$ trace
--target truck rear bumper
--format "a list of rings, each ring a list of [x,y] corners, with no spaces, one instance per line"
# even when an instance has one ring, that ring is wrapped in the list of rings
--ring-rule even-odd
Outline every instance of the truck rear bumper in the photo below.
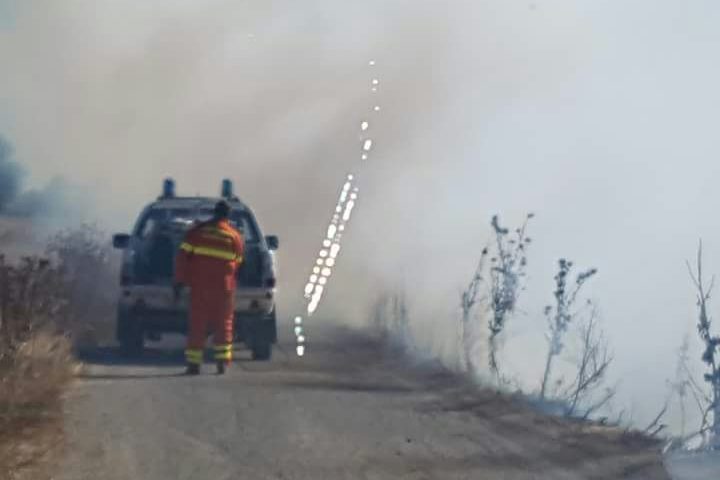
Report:
[[[158,310],[140,309],[131,311],[129,317],[141,325],[143,331],[149,334],[161,334],[168,333],[187,334],[188,326],[189,322],[187,312],[178,312]],[[273,322],[272,314],[260,315],[248,315],[236,314],[234,324],[235,335],[240,339],[244,338],[244,333],[250,328],[254,327],[256,323]]]
[[[118,320],[125,319],[132,319],[140,329],[148,334],[176,333],[187,334],[189,315],[189,292],[184,291],[180,298],[176,301],[171,287],[163,286],[142,286],[124,289],[118,304]],[[241,341],[247,332],[265,323],[274,323],[274,314],[275,302],[273,289],[241,289],[236,292],[235,303],[235,327],[236,337]],[[120,322],[118,326],[120,332]]]
[[[176,300],[172,287],[157,285],[131,287],[123,289],[119,302],[120,309],[126,311],[136,311],[151,312],[161,317],[167,316],[171,317],[182,316],[186,317],[189,310],[190,295],[188,289],[184,289],[179,299]],[[275,290],[267,288],[242,288],[235,291],[235,310],[236,316],[254,317],[268,315],[273,311],[275,302]]]

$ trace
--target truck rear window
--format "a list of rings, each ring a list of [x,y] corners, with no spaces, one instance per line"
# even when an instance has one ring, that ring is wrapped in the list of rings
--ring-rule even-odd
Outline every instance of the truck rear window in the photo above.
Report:
[[[170,209],[153,208],[147,212],[138,223],[135,231],[135,235],[140,238],[145,238],[160,224],[172,221],[188,221],[188,222],[209,220],[212,216],[212,210]],[[254,243],[259,241],[259,235],[258,230],[252,218],[247,212],[241,211],[231,213],[230,223],[243,234],[245,241],[249,243]]]

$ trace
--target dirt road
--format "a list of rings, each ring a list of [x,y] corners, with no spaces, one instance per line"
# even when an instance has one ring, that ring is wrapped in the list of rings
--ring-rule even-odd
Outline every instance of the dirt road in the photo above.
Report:
[[[306,358],[298,359],[292,353],[292,345],[281,345],[271,363],[251,363],[243,351],[229,376],[216,377],[209,365],[203,377],[183,378],[181,349],[151,351],[135,365],[124,364],[110,351],[100,351],[89,357],[87,369],[67,400],[67,454],[57,478],[62,480],[101,479],[112,480],[339,479],[546,479],[550,480],[626,478],[656,480],[668,479],[657,453],[637,441],[620,441],[615,435],[543,417],[490,392],[480,393],[437,368],[413,366],[371,339],[344,329],[326,329],[319,340],[316,330]]]

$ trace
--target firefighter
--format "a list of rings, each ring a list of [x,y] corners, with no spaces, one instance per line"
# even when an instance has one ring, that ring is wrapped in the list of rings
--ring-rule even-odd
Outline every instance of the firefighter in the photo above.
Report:
[[[190,320],[186,353],[187,375],[197,375],[200,371],[208,329],[212,330],[214,343],[214,356],[218,374],[224,374],[232,358],[234,303],[234,295],[236,284],[236,270],[243,261],[244,243],[242,235],[229,224],[230,206],[227,201],[221,201],[216,204],[212,220],[202,222],[190,229],[181,245],[176,258],[175,281],[176,295],[184,285],[190,286]]]

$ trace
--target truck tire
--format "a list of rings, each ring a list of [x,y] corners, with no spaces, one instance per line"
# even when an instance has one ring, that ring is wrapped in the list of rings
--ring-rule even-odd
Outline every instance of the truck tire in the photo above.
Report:
[[[119,314],[117,322],[117,339],[120,345],[120,351],[121,355],[127,358],[132,358],[141,356],[144,349],[144,333],[141,322],[134,315],[128,314]]]
[[[272,354],[272,343],[265,341],[261,342],[253,342],[252,349],[252,356],[253,360],[258,361],[270,361]]]
[[[272,344],[277,344],[278,340],[277,325],[277,321],[276,306],[267,319],[270,323],[270,335]]]
[[[272,353],[272,346],[275,341],[276,331],[274,312],[268,316],[257,318],[250,323],[249,340],[249,346],[251,350],[253,360],[260,361],[267,361],[271,359]]]

